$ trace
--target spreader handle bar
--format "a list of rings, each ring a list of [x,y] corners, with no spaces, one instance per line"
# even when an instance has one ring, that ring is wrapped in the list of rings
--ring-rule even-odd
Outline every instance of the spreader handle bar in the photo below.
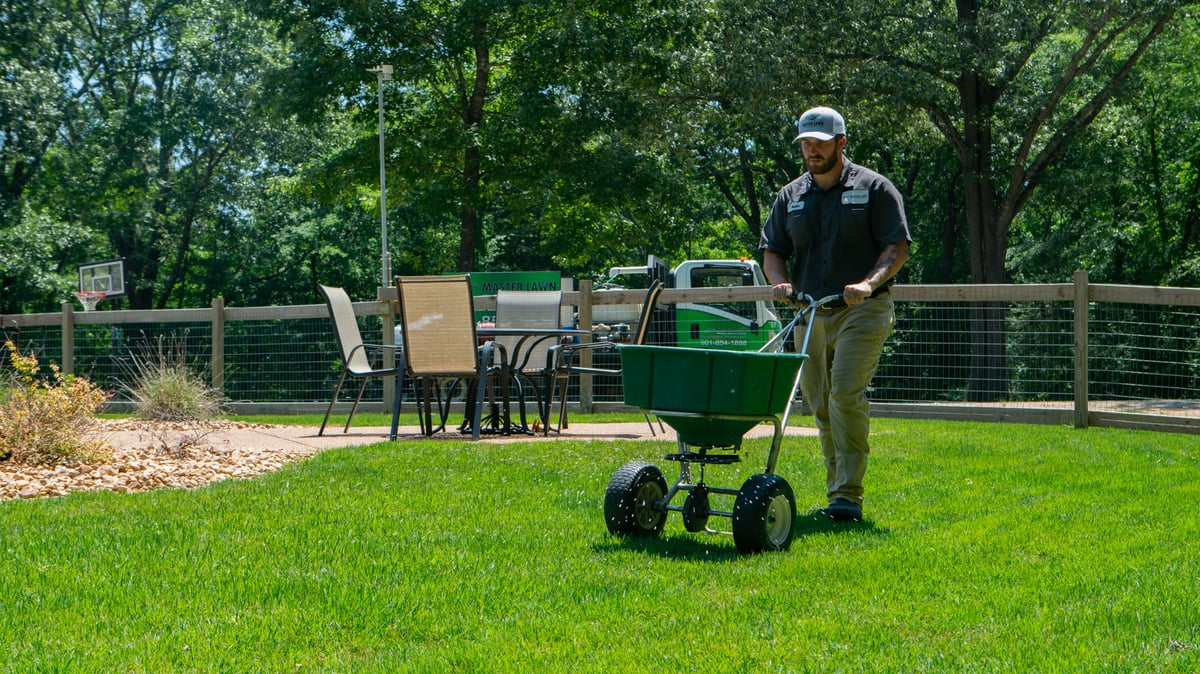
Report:
[[[801,293],[787,298],[790,302],[800,304],[801,308],[790,322],[782,328],[780,332],[758,349],[759,353],[769,351],[775,344],[781,343],[788,338],[793,332],[797,323],[807,315],[812,315],[818,308],[837,301],[844,301],[843,294],[834,294],[826,296],[818,300],[807,294]],[[807,352],[808,337],[806,333],[803,348],[798,352],[803,353]],[[806,325],[810,325],[809,321],[805,320]]]
[[[799,353],[807,355],[813,324],[811,319],[819,308],[837,301],[844,301],[843,294],[834,294],[823,297],[815,301],[810,294],[801,294],[797,297],[803,302],[803,306],[796,316],[780,334],[790,334],[799,320],[805,317],[806,331]],[[782,428],[786,429],[796,394],[799,389],[804,366],[803,362],[797,372],[781,421]]]

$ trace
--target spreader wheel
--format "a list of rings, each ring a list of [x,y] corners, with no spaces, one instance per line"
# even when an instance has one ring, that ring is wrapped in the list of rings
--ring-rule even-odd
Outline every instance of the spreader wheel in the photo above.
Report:
[[[685,500],[682,511],[682,517],[686,530],[693,533],[701,532],[706,529],[709,516],[709,502],[707,486],[702,483],[693,487],[689,492]]]
[[[666,517],[666,510],[659,505],[669,490],[662,471],[652,464],[641,462],[630,462],[620,468],[613,476],[606,490],[605,499],[605,518],[608,530],[612,534],[650,537],[657,536],[662,531]]]
[[[788,549],[792,539],[796,514],[794,494],[789,484],[781,476],[770,474],[758,474],[748,478],[740,490],[735,502],[733,514],[733,535],[737,548],[743,552],[779,551]]]

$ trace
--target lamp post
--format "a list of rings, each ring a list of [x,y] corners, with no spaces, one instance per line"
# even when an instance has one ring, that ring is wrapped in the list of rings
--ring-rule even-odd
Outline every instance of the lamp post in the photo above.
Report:
[[[390,260],[387,239],[386,188],[386,178],[384,132],[384,110],[383,83],[392,78],[393,66],[385,64],[367,70],[377,75],[379,147],[380,178],[381,246],[381,287],[387,287],[391,286]]]

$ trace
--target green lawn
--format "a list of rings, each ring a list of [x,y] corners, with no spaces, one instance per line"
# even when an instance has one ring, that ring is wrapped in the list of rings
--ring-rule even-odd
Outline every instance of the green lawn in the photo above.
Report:
[[[1200,438],[1113,430],[876,419],[865,522],[836,525],[816,515],[824,481],[815,438],[788,439],[777,472],[792,484],[798,499],[797,537],[789,552],[739,556],[729,535],[688,534],[674,512],[659,540],[623,540],[607,535],[601,509],[609,475],[629,460],[653,460],[674,480],[678,468],[662,459],[673,443],[560,441],[510,444],[414,441],[329,451],[270,475],[193,490],[134,494],[82,493],[59,499],[0,503],[0,671],[465,672],[776,672],[1188,672],[1200,670]],[[709,483],[735,487],[763,466],[767,441],[747,442],[742,465],[709,468]]]

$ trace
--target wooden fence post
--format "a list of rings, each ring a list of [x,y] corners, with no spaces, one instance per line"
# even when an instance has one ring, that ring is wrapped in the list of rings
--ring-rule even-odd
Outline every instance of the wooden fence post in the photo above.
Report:
[[[589,334],[583,337],[583,342],[592,342],[590,331],[592,324],[592,280],[584,279],[579,282],[578,319],[579,328],[588,330]],[[585,414],[593,411],[593,378],[591,374],[585,373],[579,373],[579,384],[580,411]],[[591,349],[580,349],[579,354],[581,367],[589,367],[593,366]]]
[[[212,313],[211,324],[211,384],[212,388],[223,395],[224,391],[225,359],[225,315],[223,298],[218,297],[211,300]]]
[[[395,328],[397,321],[398,300],[396,303],[383,299],[383,289],[381,288],[378,294],[383,310],[381,317],[381,343],[386,346],[396,346],[396,335]],[[384,410],[390,410],[394,404],[396,394],[394,377],[384,377],[383,396]],[[382,355],[382,364],[384,368],[391,368],[396,366],[398,353],[391,349],[384,349]]]
[[[75,326],[73,304],[69,302],[62,302],[61,306],[62,328],[61,340],[62,356],[62,374],[69,375],[74,375],[74,350],[75,346],[74,333]]]
[[[1074,275],[1073,327],[1074,339],[1074,427],[1082,429],[1088,426],[1089,347],[1088,340],[1089,297],[1088,274],[1086,270],[1077,270]]]

